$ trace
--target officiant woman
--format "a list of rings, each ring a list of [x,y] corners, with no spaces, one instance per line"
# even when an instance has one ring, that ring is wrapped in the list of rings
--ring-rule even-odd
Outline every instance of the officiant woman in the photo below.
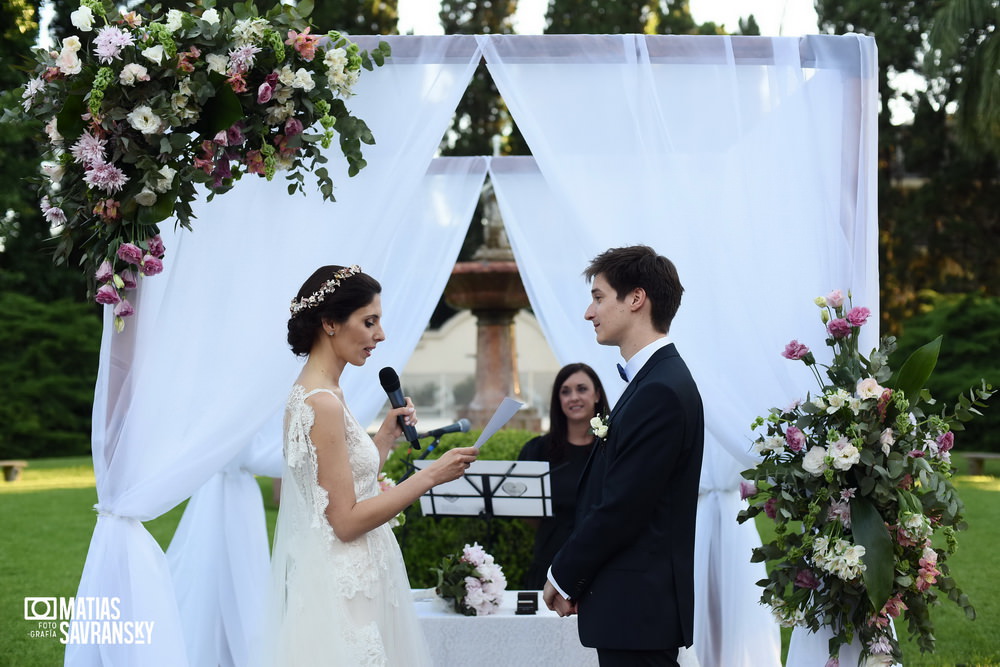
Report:
[[[519,455],[519,460],[546,461],[550,463],[553,516],[531,521],[536,527],[532,561],[522,583],[524,589],[541,590],[545,584],[547,570],[554,556],[572,532],[577,484],[595,442],[595,437],[591,430],[590,420],[597,415],[609,415],[607,399],[598,376],[590,366],[582,363],[574,363],[565,366],[558,372],[553,384],[550,405],[550,432],[526,442]]]

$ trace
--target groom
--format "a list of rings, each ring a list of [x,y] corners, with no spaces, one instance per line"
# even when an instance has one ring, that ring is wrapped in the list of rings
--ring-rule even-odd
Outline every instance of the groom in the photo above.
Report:
[[[594,259],[584,274],[592,283],[592,301],[584,317],[593,324],[599,344],[617,346],[626,362],[623,373],[628,385],[610,416],[606,435],[595,447],[579,482],[574,532],[554,558],[543,595],[547,606],[562,615],[579,612],[578,629],[582,645],[597,648],[601,667],[617,665],[677,665],[678,647],[693,644],[694,568],[695,521],[704,435],[703,409],[698,387],[667,334],[684,292],[672,262],[645,245],[607,250]]]

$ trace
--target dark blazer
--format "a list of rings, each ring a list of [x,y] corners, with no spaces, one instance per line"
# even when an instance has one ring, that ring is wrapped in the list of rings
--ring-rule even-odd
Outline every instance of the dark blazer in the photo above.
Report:
[[[596,445],[580,480],[575,529],[552,563],[552,577],[578,605],[580,642],[587,647],[624,650],[660,650],[692,645],[693,637],[695,523],[704,436],[703,406],[695,381],[672,343],[655,352],[632,380],[611,413],[607,438]]]

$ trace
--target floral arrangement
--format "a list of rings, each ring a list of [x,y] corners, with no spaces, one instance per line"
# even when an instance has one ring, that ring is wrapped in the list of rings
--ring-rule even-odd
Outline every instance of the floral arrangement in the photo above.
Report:
[[[590,432],[596,437],[602,439],[606,437],[609,429],[609,416],[603,416],[597,415],[590,420]]]
[[[384,41],[369,55],[338,33],[310,35],[311,0],[276,6],[261,16],[251,0],[220,11],[208,0],[190,12],[173,9],[154,19],[133,11],[116,12],[112,0],[84,0],[70,18],[78,33],[65,37],[57,49],[35,51],[36,70],[23,89],[21,117],[42,121],[47,137],[40,206],[47,221],[59,230],[56,262],[67,262],[72,252],[81,253],[85,270],[100,285],[94,296],[98,303],[114,306],[117,330],[134,310],[125,297],[140,277],[160,273],[165,250],[158,236],[158,223],[172,216],[183,226],[191,229],[192,205],[199,184],[213,196],[227,191],[246,173],[271,179],[279,170],[287,173],[289,193],[304,192],[304,171],[312,172],[325,199],[333,199],[333,185],[322,152],[337,137],[352,176],[365,166],[360,144],[375,142],[365,122],[349,113],[345,104],[363,68],[382,64],[390,49]]]
[[[757,584],[763,587],[762,598],[783,626],[826,627],[831,631],[829,667],[837,666],[840,646],[859,639],[865,664],[893,664],[902,658],[891,624],[902,614],[922,651],[933,651],[934,638],[929,609],[942,594],[955,602],[973,619],[975,610],[949,574],[947,559],[957,548],[956,531],[964,528],[962,503],[950,479],[954,471],[949,457],[962,422],[974,417],[994,391],[985,382],[961,396],[953,408],[939,406],[923,388],[936,363],[941,337],[917,350],[894,374],[887,363],[896,339],[887,336],[867,358],[858,352],[858,335],[871,313],[867,308],[853,307],[838,289],[826,296],[816,299],[834,358],[829,366],[818,363],[808,347],[794,339],[784,348],[783,357],[805,363],[812,370],[821,389],[788,407],[771,409],[767,418],[757,417],[752,428],[763,430],[752,446],[763,458],[755,468],[742,472],[741,494],[750,504],[737,517],[741,524],[763,512],[774,521],[775,539],[754,550],[752,561],[769,563],[771,573]]]
[[[396,486],[396,481],[387,476],[385,472],[380,472],[377,479],[379,487],[380,493],[384,493],[389,489]],[[406,520],[405,510],[400,512],[392,519],[388,522],[389,528],[395,528],[404,525]]]
[[[500,606],[507,583],[501,567],[494,562],[494,558],[475,542],[471,547],[467,543],[460,555],[452,554],[444,557],[440,568],[433,568],[438,577],[436,592],[444,600],[451,600],[455,611],[468,616],[476,615],[481,616],[494,613]]]

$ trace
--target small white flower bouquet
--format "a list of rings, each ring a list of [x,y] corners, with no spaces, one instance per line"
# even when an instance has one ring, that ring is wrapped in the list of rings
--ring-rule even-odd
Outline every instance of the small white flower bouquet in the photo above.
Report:
[[[440,568],[433,568],[438,575],[437,594],[446,600],[451,600],[456,612],[469,616],[481,616],[495,613],[502,601],[507,582],[501,567],[494,562],[494,558],[475,542],[472,546],[466,544],[461,554],[450,554],[444,557]]]

